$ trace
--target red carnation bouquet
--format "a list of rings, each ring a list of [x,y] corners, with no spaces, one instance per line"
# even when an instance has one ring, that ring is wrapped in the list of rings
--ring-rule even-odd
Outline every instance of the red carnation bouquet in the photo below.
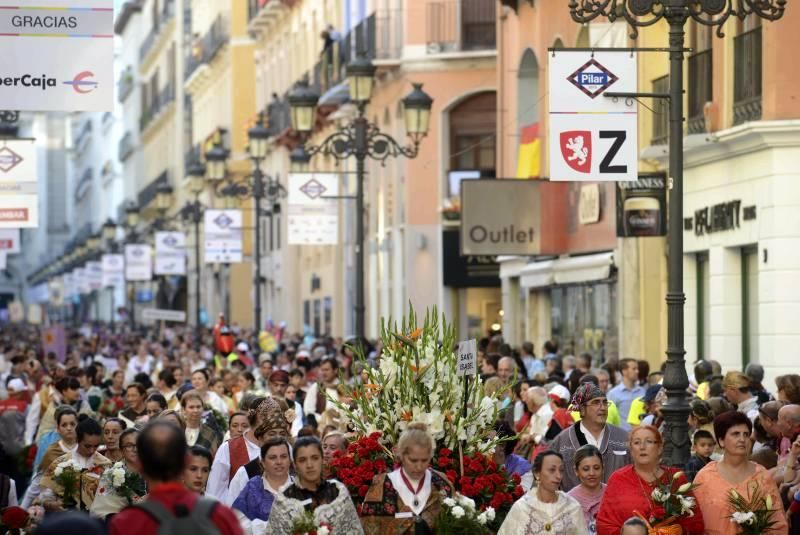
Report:
[[[358,509],[365,496],[374,476],[385,472],[394,465],[390,453],[380,442],[381,434],[376,432],[350,443],[346,453],[336,452],[330,464],[331,477],[337,479],[346,485],[355,504]]]
[[[14,506],[4,508],[0,517],[0,533],[6,533],[14,535],[19,534],[22,530],[26,529],[30,526],[31,522],[30,516],[26,510],[20,507]]]
[[[489,457],[480,453],[464,456],[463,461],[463,474],[459,477],[457,472],[460,468],[460,463],[450,450],[442,447],[433,463],[434,467],[446,474],[459,493],[474,500],[478,512],[486,511],[490,507],[494,509],[496,515],[490,525],[491,529],[498,530],[514,502],[524,494],[524,490],[520,485],[520,477],[515,474],[508,474],[504,467],[498,465]]]

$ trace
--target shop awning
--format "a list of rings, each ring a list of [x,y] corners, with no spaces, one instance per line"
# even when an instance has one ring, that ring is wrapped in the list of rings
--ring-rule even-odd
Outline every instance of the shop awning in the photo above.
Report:
[[[575,284],[608,279],[611,273],[611,269],[614,263],[613,252],[606,252],[588,255],[562,258],[533,263],[529,264],[519,272],[521,288],[539,288],[551,286],[557,284]]]

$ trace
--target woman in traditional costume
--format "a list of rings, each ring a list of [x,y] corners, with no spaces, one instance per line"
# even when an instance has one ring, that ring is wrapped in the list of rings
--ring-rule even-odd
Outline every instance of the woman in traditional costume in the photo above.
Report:
[[[603,464],[601,452],[594,446],[587,444],[575,451],[574,466],[580,484],[569,491],[568,495],[577,500],[581,506],[589,533],[596,534],[596,518],[606,486],[603,482]]]
[[[222,435],[216,428],[208,424],[203,421],[204,403],[200,393],[191,390],[183,394],[180,401],[184,418],[186,423],[185,434],[188,446],[202,446],[211,452],[212,458],[222,441]]]
[[[33,477],[22,502],[22,507],[28,509],[39,496],[41,491],[40,485],[43,477],[52,462],[65,454],[75,450],[77,446],[76,428],[78,416],[76,411],[70,405],[61,405],[55,412],[54,417],[59,439],[48,447],[41,459],[38,470]]]
[[[291,457],[290,446],[286,438],[271,438],[265,442],[261,448],[261,460],[263,468],[263,474],[252,478],[234,501],[232,506],[242,526],[243,532],[257,535],[264,533],[276,495],[281,493],[295,482],[289,474],[291,466]]]
[[[103,426],[103,440],[104,444],[100,452],[113,463],[123,460],[125,454],[121,451],[120,444],[120,438],[123,431],[128,427],[124,420],[117,418],[108,418]]]
[[[99,485],[100,476],[112,463],[97,451],[102,439],[102,429],[96,421],[90,418],[86,418],[78,423],[76,428],[77,446],[75,450],[56,459],[51,463],[41,483],[42,491],[39,499],[46,510],[52,512],[62,511],[70,506],[86,511],[90,509]],[[72,497],[77,502],[73,505],[65,502],[64,490],[55,474],[60,464],[70,460],[81,469],[78,488],[78,495]]]
[[[536,486],[514,503],[499,530],[498,535],[548,534],[559,535],[588,535],[588,531],[580,504],[574,499],[559,489],[564,475],[564,463],[561,454],[547,449],[536,456],[532,468],[536,482]]]
[[[435,443],[424,424],[410,424],[399,438],[396,453],[401,466],[388,474],[380,474],[374,478],[361,507],[362,523],[366,533],[378,535],[389,534],[412,534],[421,535],[434,533],[436,520],[441,509],[443,498],[453,495],[454,489],[446,476],[430,468],[430,464],[434,451]]]
[[[660,505],[655,503],[652,497],[653,490],[660,485],[680,486],[688,482],[687,477],[676,468],[662,465],[663,440],[659,430],[652,426],[642,425],[633,429],[629,436],[629,448],[634,463],[619,469],[611,475],[597,516],[597,535],[617,535],[626,520],[637,513],[649,520]],[[699,508],[695,507],[691,516],[682,516],[673,523],[680,525],[683,535],[704,534],[703,516]]]
[[[296,481],[281,494],[276,495],[270,514],[265,535],[284,535],[292,532],[295,521],[306,513],[312,513],[316,522],[328,524],[332,532],[350,535],[363,535],[363,530],[347,487],[337,480],[323,480],[322,473],[323,450],[320,441],[315,437],[301,437],[295,442],[293,453],[296,471]]]
[[[696,475],[694,482],[699,485],[695,492],[700,510],[704,515],[706,533],[716,535],[735,535],[738,531],[738,525],[730,519],[733,511],[728,502],[730,492],[734,490],[747,501],[751,500],[753,492],[757,490],[762,496],[767,495],[771,496],[773,512],[770,519],[775,524],[763,534],[787,534],[787,524],[777,487],[769,473],[764,467],[748,459],[751,445],[752,423],[745,413],[730,411],[717,416],[714,420],[714,430],[717,442],[724,452],[721,460],[708,462]]]
[[[100,479],[100,483],[94,500],[90,506],[90,515],[106,520],[118,513],[124,508],[140,500],[146,493],[145,480],[139,476],[137,447],[136,443],[138,435],[138,430],[134,428],[128,428],[122,432],[118,439],[120,449],[122,453],[122,460],[104,471]],[[120,470],[124,473],[125,484],[129,486],[129,496],[124,496],[125,492],[119,491],[119,482],[114,480],[119,477]],[[140,477],[130,477],[131,473]]]

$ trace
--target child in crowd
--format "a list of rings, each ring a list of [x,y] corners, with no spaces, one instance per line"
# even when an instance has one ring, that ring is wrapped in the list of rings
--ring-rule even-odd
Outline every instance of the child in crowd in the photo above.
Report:
[[[694,453],[686,465],[685,469],[685,473],[689,481],[693,481],[696,475],[707,463],[711,461],[711,455],[714,451],[715,443],[714,437],[709,431],[700,429],[696,431],[693,437],[693,449]]]

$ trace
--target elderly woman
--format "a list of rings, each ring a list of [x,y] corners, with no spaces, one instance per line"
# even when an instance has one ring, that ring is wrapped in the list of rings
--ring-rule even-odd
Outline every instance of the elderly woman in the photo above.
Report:
[[[416,533],[434,532],[436,519],[439,514],[443,499],[454,492],[451,484],[444,475],[430,468],[430,462],[434,453],[435,443],[424,424],[410,424],[398,440],[397,451],[401,466],[390,473],[377,475],[368,490],[361,508],[362,522],[365,532],[371,534],[410,535]]]
[[[658,505],[653,501],[652,493],[655,488],[662,484],[682,485],[688,482],[685,476],[675,468],[662,465],[663,441],[661,434],[654,426],[642,425],[632,430],[628,441],[634,463],[618,470],[611,475],[597,517],[597,535],[618,535],[625,521],[636,511],[650,519]],[[704,533],[703,515],[696,506],[693,516],[685,516],[677,520],[684,534],[695,534],[700,535]]]
[[[201,446],[210,451],[213,457],[222,441],[222,436],[218,429],[208,424],[203,421],[204,409],[204,403],[201,394],[192,390],[185,393],[181,398],[181,406],[186,425],[185,432],[187,443],[190,447],[196,445]]]
[[[311,512],[318,523],[327,523],[338,533],[353,535],[363,535],[363,530],[347,487],[337,480],[323,480],[322,471],[323,452],[321,442],[315,437],[301,437],[294,443],[293,453],[297,480],[276,497],[271,509],[266,531],[266,535],[284,535],[292,532],[294,519],[305,512]],[[370,535],[377,532],[369,531]]]
[[[729,519],[733,511],[728,502],[729,492],[734,490],[748,501],[756,488],[762,494],[766,493],[770,494],[774,510],[770,519],[776,524],[764,534],[787,534],[787,524],[781,506],[782,502],[775,484],[766,469],[748,459],[751,445],[752,421],[742,412],[727,412],[714,419],[714,429],[717,442],[724,451],[722,460],[709,462],[697,475],[695,481],[699,486],[695,492],[699,507],[705,519],[707,533],[717,535],[736,535],[738,526]]]
[[[104,519],[119,512],[124,508],[136,502],[146,494],[145,481],[139,476],[137,447],[136,442],[138,434],[138,430],[134,428],[124,430],[118,438],[119,448],[122,453],[122,461],[105,470],[101,478],[97,493],[90,509],[90,515]],[[115,470],[120,469],[124,470],[126,477],[126,485],[130,487],[131,492],[127,493],[115,488],[113,482]]]
[[[569,535],[585,535],[589,533],[580,504],[573,498],[559,490],[564,476],[564,461],[560,454],[550,449],[537,454],[532,467],[537,486],[514,503],[499,530],[498,535],[538,534]]]
[[[568,495],[578,501],[581,506],[588,529],[591,534],[596,533],[596,518],[603,495],[607,486],[602,482],[603,476],[603,463],[601,454],[597,448],[587,444],[576,451],[574,459],[574,465],[580,484],[569,491]]]

